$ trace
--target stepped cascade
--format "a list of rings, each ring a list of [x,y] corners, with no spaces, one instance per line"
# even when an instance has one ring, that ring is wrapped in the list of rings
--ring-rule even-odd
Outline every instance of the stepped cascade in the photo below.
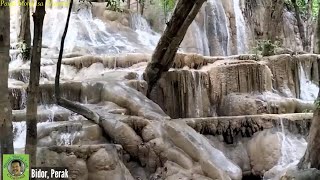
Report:
[[[54,93],[54,83],[61,38],[67,16],[67,8],[47,8],[44,21],[40,76],[40,91],[38,95],[38,134],[37,165],[45,167],[68,167],[74,179],[92,179],[98,180],[108,178],[113,180],[132,179],[191,179],[208,180],[212,179],[239,180],[252,177],[257,179],[278,180],[290,169],[294,169],[307,148],[307,139],[313,115],[314,104],[319,88],[319,55],[308,53],[277,53],[271,56],[260,56],[252,52],[255,40],[259,38],[257,31],[263,31],[262,24],[251,22],[259,22],[263,15],[262,9],[266,6],[262,0],[257,0],[258,7],[252,8],[249,13],[244,0],[207,0],[189,28],[169,71],[164,73],[151,92],[150,99],[146,97],[148,86],[142,75],[160,38],[165,25],[158,19],[164,15],[155,8],[157,4],[146,3],[145,17],[137,14],[135,10],[119,12],[108,10],[105,3],[93,2],[89,4],[76,2],[73,8],[65,44],[60,77],[61,96],[84,106],[97,113],[101,117],[97,123],[55,104]],[[23,61],[17,45],[17,33],[19,28],[17,14],[11,12],[11,42],[9,72],[9,90],[11,106],[13,110],[14,145],[16,153],[24,153],[26,137],[26,109],[27,89],[30,77],[30,61]],[[296,24],[288,22],[278,35],[284,39],[283,46],[297,52],[303,50],[295,30]],[[285,20],[294,18],[293,14],[285,12],[283,17]],[[255,17],[249,14],[260,11]]]

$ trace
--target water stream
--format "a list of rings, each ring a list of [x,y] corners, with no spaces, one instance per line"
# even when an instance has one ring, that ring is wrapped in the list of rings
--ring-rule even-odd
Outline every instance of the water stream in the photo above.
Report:
[[[238,0],[233,0],[234,9],[235,13],[236,20],[237,36],[237,46],[238,54],[242,54],[246,52],[247,52],[247,47],[246,47],[248,43],[247,41],[246,32],[246,26],[242,11],[241,12],[240,5],[240,1]]]
[[[264,180],[279,180],[281,176],[285,173],[288,168],[293,168],[297,165],[304,154],[307,147],[307,143],[305,139],[296,135],[294,135],[288,132],[287,133],[282,120],[281,118],[280,121],[280,130],[277,134],[279,139],[280,139],[281,145],[281,155],[276,166],[275,166],[265,173],[265,175]]]
[[[308,78],[305,71],[304,70],[302,65],[300,61],[299,66],[299,71],[300,77],[299,75],[300,85],[300,98],[304,100],[310,101],[314,101],[317,97],[319,91],[319,87],[315,84],[309,79]]]
[[[228,19],[225,12],[221,1],[219,0],[210,0],[208,1],[207,12],[207,23],[208,21],[207,32],[209,41],[210,47],[210,54],[213,55],[230,55],[230,34],[228,26]],[[213,41],[215,42],[210,42]]]

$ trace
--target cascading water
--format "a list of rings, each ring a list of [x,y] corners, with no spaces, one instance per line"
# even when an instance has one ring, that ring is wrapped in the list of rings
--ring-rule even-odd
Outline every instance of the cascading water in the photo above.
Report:
[[[97,19],[93,19],[90,10],[85,9],[80,11],[77,13],[72,13],[70,20],[70,24],[66,38],[65,43],[65,52],[68,53],[79,50],[86,50],[88,54],[118,53],[122,50],[132,51],[134,49],[126,48],[127,44],[131,45],[126,39],[116,34],[111,35],[106,29],[105,25],[102,21]],[[47,46],[52,49],[60,47],[60,42],[64,26],[56,26],[61,22],[65,22],[67,16],[67,12],[63,9],[52,9],[47,12],[45,18],[44,27],[43,31],[46,32],[43,38],[43,42],[44,46]]]
[[[202,34],[203,38],[202,37],[203,41],[204,51],[203,50],[204,54],[202,55],[209,56],[210,56],[210,52],[208,39],[207,34],[207,19],[208,18],[204,17],[203,30]]]
[[[207,36],[204,29],[197,24],[199,23],[193,22],[190,26],[190,27],[193,31],[192,38],[195,42],[195,45],[193,45],[197,48],[194,50],[190,49],[189,51],[188,48],[185,48],[187,52],[193,52],[204,55],[210,55],[209,51],[208,40]]]
[[[202,97],[201,80],[201,74],[199,72],[193,71],[192,72],[192,73],[195,85],[194,96],[195,100],[194,98],[195,108],[195,117],[201,117],[203,116],[202,111],[203,113],[202,101]]]
[[[246,44],[247,46],[246,37],[246,27],[244,18],[242,12],[240,8],[240,1],[238,0],[233,0],[234,10],[236,19],[237,37],[237,46],[238,54],[246,53],[247,49]]]
[[[299,69],[300,91],[300,98],[304,100],[310,101],[314,101],[317,97],[317,95],[319,91],[319,87],[310,80],[308,79],[306,74],[301,63],[299,63]]]
[[[133,52],[143,52],[147,50],[151,52],[154,48],[160,36],[152,31],[146,21],[140,15],[132,15],[132,28],[136,31],[125,32],[128,30],[124,27],[123,31],[115,30],[110,24],[106,24],[99,19],[93,17],[90,8],[83,8],[76,13],[72,13],[70,19],[70,23],[65,43],[65,52],[68,53],[72,52],[87,51],[81,53],[98,54],[113,54]],[[46,12],[44,24],[44,30],[43,45],[49,47],[49,48],[58,50],[64,26],[56,26],[61,22],[65,22],[67,15],[67,11],[64,9],[51,9]]]
[[[279,160],[278,161],[277,165],[272,168],[263,175],[265,175],[264,180],[278,180],[286,171],[289,168],[295,167],[297,165],[304,154],[307,147],[307,143],[305,139],[302,137],[298,137],[289,133],[286,132],[284,126],[283,121],[284,120],[280,119],[280,125],[281,131],[277,132],[278,138],[281,139],[281,155]]]
[[[138,38],[141,43],[145,46],[154,49],[157,44],[159,39],[160,39],[160,34],[154,32],[150,27],[146,20],[139,14],[135,13],[131,13],[130,16],[130,27],[138,34]]]
[[[17,149],[21,149],[25,147],[26,137],[26,122],[13,122],[14,141],[14,148]]]
[[[52,122],[54,121],[55,113],[59,111],[60,110],[58,106],[54,105],[44,105],[44,109],[49,111],[50,112],[49,115],[47,122]]]
[[[56,139],[56,143],[58,146],[69,145],[73,145],[73,143],[75,139],[79,132],[70,130],[68,128],[68,132],[59,133],[58,137]]]
[[[229,44],[230,40],[228,24],[228,19],[226,16],[226,12],[225,12],[221,1],[219,0],[210,0],[208,1],[207,12],[207,21],[208,25],[207,30],[207,35],[209,40],[209,44],[214,47],[210,47],[210,54],[213,55],[230,55],[231,53],[230,54]]]

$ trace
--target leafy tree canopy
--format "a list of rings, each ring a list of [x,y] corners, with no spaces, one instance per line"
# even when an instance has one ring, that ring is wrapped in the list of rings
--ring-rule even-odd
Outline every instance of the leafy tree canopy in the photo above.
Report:
[[[296,2],[299,8],[299,13],[303,16],[301,17],[305,17],[307,13],[308,7],[308,0],[300,0],[296,0]],[[314,18],[318,16],[319,2],[319,0],[312,0],[312,10],[312,15]],[[285,0],[285,3],[287,7],[289,10],[293,10],[294,8],[293,3],[292,5],[292,0]],[[311,0],[309,0],[310,2]]]

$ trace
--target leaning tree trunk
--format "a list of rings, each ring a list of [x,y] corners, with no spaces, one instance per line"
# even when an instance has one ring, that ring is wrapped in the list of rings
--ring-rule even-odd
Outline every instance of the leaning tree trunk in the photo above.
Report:
[[[196,16],[205,0],[179,0],[177,5],[170,20],[167,24],[167,26],[162,36],[159,41],[155,50],[152,56],[152,60],[148,65],[145,71],[144,75],[144,79],[147,81],[148,85],[147,97],[150,97],[150,94],[153,88],[164,72],[168,71],[171,67],[173,63],[175,55],[186,33],[188,28]]]
[[[312,168],[316,168],[320,170],[320,155],[319,157],[320,149],[320,100],[320,89],[316,101],[316,108],[313,115],[313,118],[308,138],[308,143],[306,151],[304,155],[297,166],[301,169]],[[320,7],[319,9],[317,31],[316,29],[317,36],[317,40],[316,38],[317,44],[317,48],[319,52],[320,48]],[[320,63],[318,63],[318,70],[320,67]],[[318,75],[320,76],[320,71],[318,71]]]
[[[13,144],[13,131],[11,113],[11,107],[9,99],[8,82],[8,70],[10,59],[9,53],[10,45],[10,11],[9,6],[0,6],[0,64],[0,156],[3,154],[10,154],[14,153]],[[1,160],[0,163],[0,168],[2,165],[2,157],[0,157]],[[0,177],[2,177],[2,167],[1,171]],[[5,2],[9,2],[9,0],[5,0]]]
[[[37,106],[39,91],[40,66],[41,56],[42,41],[43,27],[43,22],[45,14],[45,0],[38,0],[35,13],[33,14],[34,28],[34,32],[33,45],[31,61],[30,68],[30,79],[28,88],[27,93],[27,127],[26,146],[25,153],[30,155],[30,159],[31,167],[35,167],[36,165],[37,138]]]
[[[297,166],[301,169],[313,168],[316,168],[320,170],[320,155],[319,157],[320,149],[320,101],[320,93],[319,91],[318,96],[316,102],[316,108],[313,115],[312,125],[311,126],[308,138],[308,144],[307,149],[304,155]],[[318,65],[318,68],[320,68],[320,65]]]
[[[29,60],[30,56],[31,42],[30,22],[30,10],[29,6],[20,6],[20,20],[19,18],[20,30],[18,36],[18,41],[26,44],[26,52],[24,57],[24,60]],[[21,0],[22,3],[29,3],[29,0]]]

